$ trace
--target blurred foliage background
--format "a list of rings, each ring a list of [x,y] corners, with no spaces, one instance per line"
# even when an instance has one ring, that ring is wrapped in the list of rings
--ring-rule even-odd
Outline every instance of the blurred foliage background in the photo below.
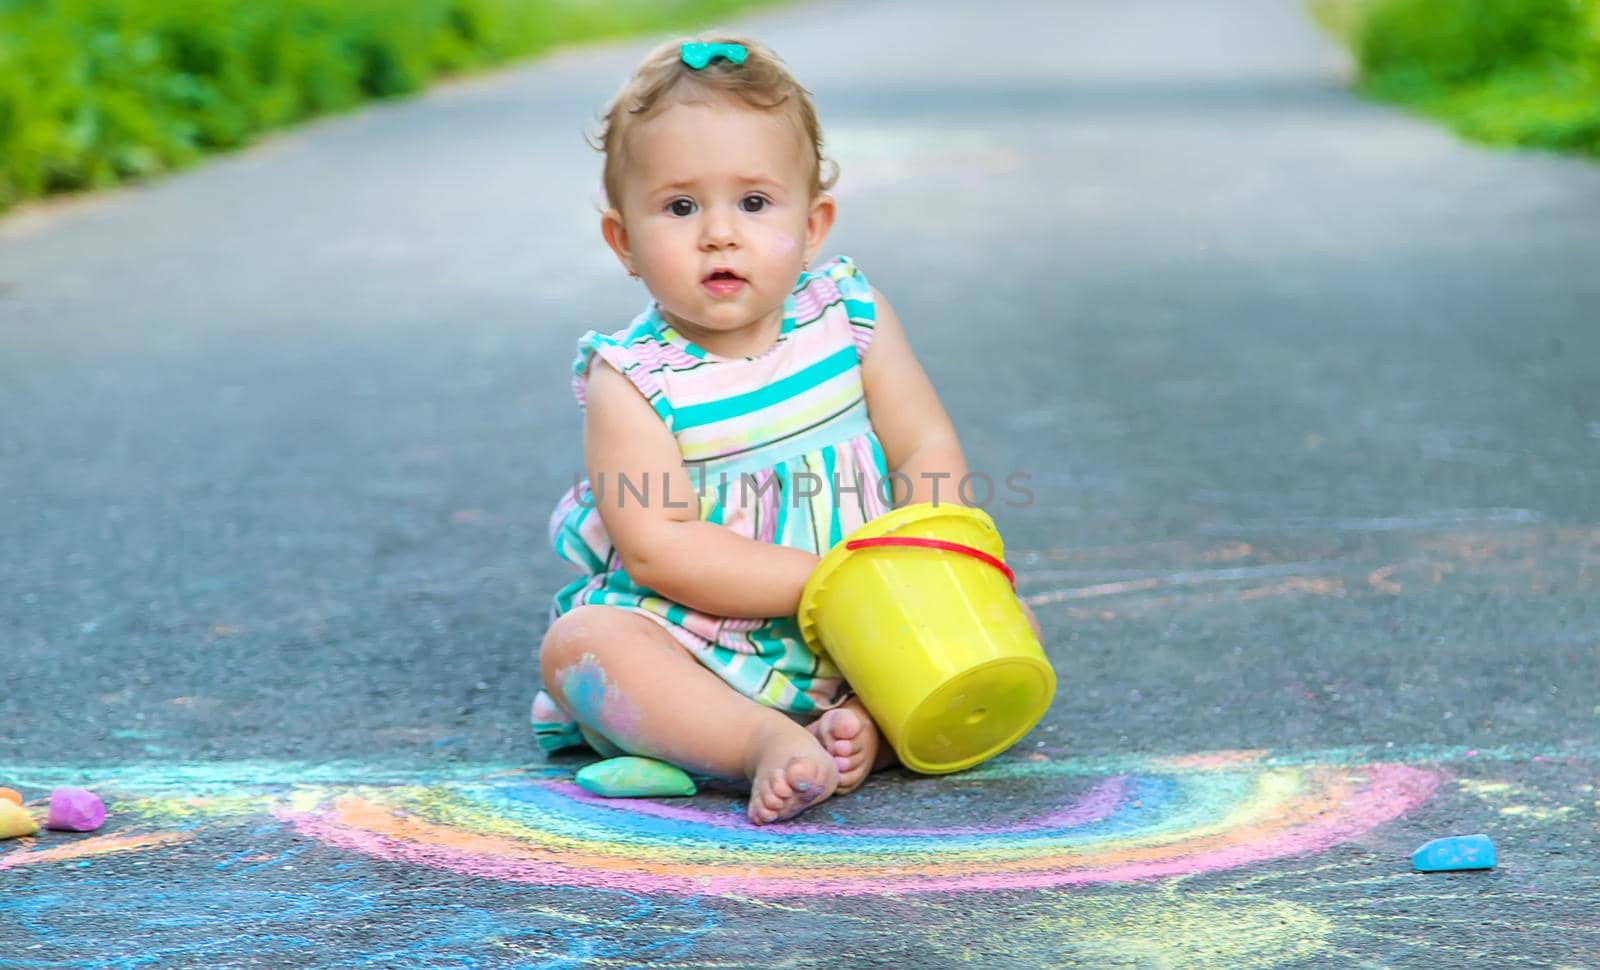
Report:
[[[705,23],[764,0],[0,0],[0,209],[45,193],[102,186],[185,166],[206,153],[244,145],[259,133],[364,102],[416,92],[438,76],[497,64],[569,42]]]
[[[262,132],[373,100],[416,92],[438,76],[499,64],[569,42],[701,24],[767,0],[0,0],[0,208],[51,192],[103,186],[184,166],[213,151],[241,146]],[[1307,0],[1315,17],[1349,44],[1359,65],[1363,92],[1443,120],[1466,135],[1483,141],[1569,150],[1600,157],[1600,0]]]
[[[1309,0],[1316,18],[1346,41],[1355,55],[1364,94],[1402,105],[1445,122],[1467,137],[1490,143],[1566,150],[1600,158],[1600,0]]]

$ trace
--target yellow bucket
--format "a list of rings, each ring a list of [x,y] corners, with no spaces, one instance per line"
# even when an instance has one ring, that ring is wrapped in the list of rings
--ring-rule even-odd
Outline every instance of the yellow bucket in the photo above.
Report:
[[[904,765],[919,772],[938,775],[968,768],[1001,753],[1029,731],[1050,707],[1056,677],[1014,594],[1000,536],[987,513],[965,506],[921,504],[898,509],[867,523],[827,553],[807,583],[797,612],[801,631],[811,648],[829,655],[862,700]]]

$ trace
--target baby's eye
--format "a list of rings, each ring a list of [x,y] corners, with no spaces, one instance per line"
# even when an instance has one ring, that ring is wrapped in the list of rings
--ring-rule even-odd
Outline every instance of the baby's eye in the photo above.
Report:
[[[667,205],[667,209],[673,216],[685,217],[693,214],[696,210],[696,206],[693,201],[685,198],[680,198],[670,201]]]
[[[762,211],[771,203],[761,195],[750,195],[743,198],[740,203],[740,208],[747,213],[757,213]]]

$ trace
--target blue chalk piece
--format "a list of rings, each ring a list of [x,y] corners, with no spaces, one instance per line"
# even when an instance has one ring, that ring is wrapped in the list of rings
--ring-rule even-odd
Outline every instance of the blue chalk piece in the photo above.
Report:
[[[1496,864],[1496,852],[1492,840],[1485,834],[1445,837],[1430,841],[1420,847],[1413,853],[1412,862],[1414,868],[1424,872],[1492,869]]]

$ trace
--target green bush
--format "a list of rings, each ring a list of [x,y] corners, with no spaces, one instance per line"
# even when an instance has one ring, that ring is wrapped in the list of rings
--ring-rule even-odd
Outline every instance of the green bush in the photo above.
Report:
[[[1363,90],[1374,97],[1405,105],[1449,123],[1465,135],[1488,142],[1555,148],[1600,156],[1600,0],[1315,0],[1314,13],[1326,24],[1341,24],[1359,65]]]
[[[105,186],[188,165],[207,153],[242,146],[259,133],[374,99],[407,95],[443,74],[472,70],[540,52],[556,44],[647,30],[688,27],[764,0],[260,0],[0,0],[0,210],[19,200],[52,192]]]

